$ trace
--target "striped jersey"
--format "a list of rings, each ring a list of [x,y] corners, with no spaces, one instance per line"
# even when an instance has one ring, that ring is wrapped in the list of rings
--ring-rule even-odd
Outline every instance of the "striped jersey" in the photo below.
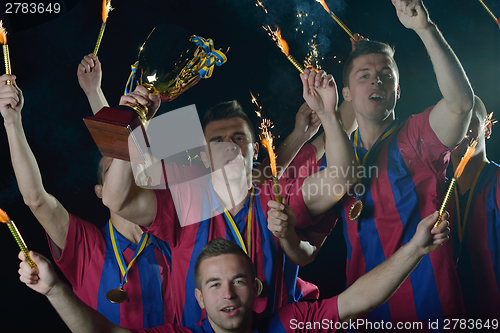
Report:
[[[132,265],[127,275],[127,282],[122,286],[128,295],[128,300],[120,304],[113,304],[105,297],[108,291],[119,287],[122,279],[121,273],[114,252],[108,228],[99,229],[93,224],[70,214],[68,232],[63,251],[49,239],[49,244],[54,260],[72,286],[75,293],[82,301],[102,314],[109,320],[115,324],[127,328],[149,328],[173,322],[172,307],[170,300],[171,293],[169,284],[170,264],[170,251],[168,244],[153,236],[150,242]],[[124,259],[127,265],[133,257],[137,245],[131,242],[119,233],[115,232]]]
[[[458,208],[455,203],[456,197],[450,200],[449,211],[454,210],[452,225],[452,237],[454,248],[454,256],[457,263],[457,269],[462,289],[467,317],[486,320],[490,319],[500,319],[500,188],[499,165],[488,161],[480,173],[475,187],[470,189],[462,195],[460,193]],[[468,215],[464,225],[464,217],[471,189],[473,190]],[[463,236],[459,234],[459,219],[464,231]]]
[[[222,211],[222,207],[210,181],[203,182],[188,182],[172,186],[165,190],[155,190],[157,206],[155,219],[147,231],[170,244],[172,252],[172,274],[169,282],[172,286],[175,308],[176,324],[187,326],[198,323],[205,317],[194,295],[194,268],[196,259],[207,242],[215,238],[223,238],[237,242]],[[250,255],[255,267],[257,277],[263,282],[264,290],[254,304],[254,311],[258,314],[265,316],[272,314],[282,306],[302,298],[317,299],[320,294],[316,286],[298,278],[298,266],[286,257],[277,238],[267,228],[267,202],[275,199],[274,187],[272,181],[254,187],[255,195],[252,201]],[[302,187],[303,179],[281,179],[280,183],[282,196],[294,210],[297,220],[296,229],[314,228],[316,220],[311,218],[302,196]],[[248,248],[247,238],[250,198],[248,198],[243,208],[232,218]],[[180,225],[180,221],[197,221],[199,222]],[[174,202],[183,204],[177,211]]]

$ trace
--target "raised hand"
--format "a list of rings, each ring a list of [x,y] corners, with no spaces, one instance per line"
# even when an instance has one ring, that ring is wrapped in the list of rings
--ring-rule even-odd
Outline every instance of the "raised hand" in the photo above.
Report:
[[[92,53],[83,57],[81,62],[78,66],[77,75],[80,86],[84,91],[86,95],[90,94],[95,93],[101,89],[101,83],[102,77],[101,64],[97,57]]]
[[[307,103],[303,103],[296,114],[296,118],[294,131],[296,131],[304,135],[305,135],[305,140],[307,141],[313,137],[317,133],[319,128],[321,125],[321,121],[316,113],[309,107]]]
[[[429,25],[431,21],[427,10],[421,0],[391,0],[396,10],[397,15],[400,21],[406,28],[415,30],[424,29]]]
[[[0,76],[0,112],[2,115],[5,124],[12,124],[20,118],[20,113],[24,104],[24,100],[22,92],[17,85],[16,80],[15,82],[16,76],[14,75],[9,75],[5,74],[5,75]],[[13,81],[11,85],[7,85],[6,82],[9,80]]]
[[[300,75],[303,86],[303,95],[304,99],[310,108],[314,111],[321,117],[326,112],[336,112],[338,97],[337,87],[331,74],[327,74],[322,70],[316,72],[313,70],[305,69],[304,73]]]
[[[21,251],[18,256],[21,261],[19,271],[20,281],[26,284],[30,288],[43,295],[48,295],[55,285],[61,282],[57,276],[49,260],[41,255],[30,250],[30,256],[37,265],[39,269],[30,267],[23,253]]]
[[[120,100],[120,105],[134,104],[137,103],[147,106],[149,111],[147,116],[148,120],[152,118],[159,108],[161,103],[161,99],[159,95],[155,94],[150,94],[146,88],[142,86],[137,86],[134,91],[128,94],[121,97]]]

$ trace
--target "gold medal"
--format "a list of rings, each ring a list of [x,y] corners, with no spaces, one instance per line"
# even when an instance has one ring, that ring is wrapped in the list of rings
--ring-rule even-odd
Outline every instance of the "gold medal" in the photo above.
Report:
[[[118,287],[120,288],[113,289],[109,291],[106,293],[106,297],[111,303],[115,303],[119,304],[124,302],[128,299],[128,295],[127,292],[122,289],[122,287]]]
[[[262,294],[263,288],[263,284],[261,280],[257,278],[255,278],[256,282],[257,280],[258,286],[257,296],[260,296],[261,292]]]
[[[363,208],[363,204],[361,200],[357,199],[356,200],[352,205],[349,212],[349,218],[351,221],[355,221],[361,214]]]

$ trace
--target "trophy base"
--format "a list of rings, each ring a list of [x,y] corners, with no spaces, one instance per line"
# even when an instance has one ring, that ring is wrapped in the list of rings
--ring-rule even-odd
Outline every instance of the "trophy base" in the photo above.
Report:
[[[149,140],[141,120],[131,108],[124,106],[120,106],[115,108],[105,107],[93,116],[87,117],[83,119],[102,155],[123,160],[141,164],[146,164],[146,153],[149,148]],[[129,146],[129,136],[135,144]],[[142,137],[137,136],[142,135]]]

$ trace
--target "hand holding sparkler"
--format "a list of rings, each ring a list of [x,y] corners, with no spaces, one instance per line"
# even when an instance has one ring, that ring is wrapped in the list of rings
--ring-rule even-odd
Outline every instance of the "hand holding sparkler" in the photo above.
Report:
[[[335,112],[337,107],[338,97],[337,87],[332,75],[320,70],[317,74],[314,70],[306,69],[301,76],[301,78],[303,85],[303,95],[304,99],[312,110],[316,112],[320,117],[326,112]]]
[[[268,229],[278,238],[286,238],[295,232],[296,217],[293,210],[283,199],[281,204],[271,200],[267,202],[269,208],[267,222],[268,220]]]
[[[85,56],[84,57],[78,66],[77,73],[78,81],[85,94],[88,95],[99,92],[101,88],[102,73],[101,68],[101,64],[96,55],[92,53]]]
[[[48,295],[51,290],[58,284],[62,283],[56,274],[50,261],[40,254],[32,251],[29,252],[30,256],[37,265],[37,268],[31,267],[23,252],[21,251],[18,256],[21,261],[19,272],[20,276],[20,281],[26,284],[30,288],[43,295]]]
[[[363,40],[368,41],[369,41],[369,39],[364,37],[357,33],[354,33],[354,38],[351,39],[352,50],[353,52],[356,48],[358,43]]]
[[[27,261],[31,267],[37,268],[36,264],[32,261],[30,257],[29,252],[26,245],[15,224],[14,223],[3,210],[0,209],[0,222],[7,224],[8,227],[16,241],[21,250],[26,258]]]
[[[94,51],[93,52],[94,55],[97,55],[103,36],[106,25],[107,20],[109,13],[113,8],[111,6],[111,0],[103,0],[102,7],[102,23],[99,34]]]
[[[15,81],[16,77],[13,75],[9,75],[5,74],[5,75],[0,76],[0,112],[4,120],[4,124],[12,124],[16,122],[20,117],[20,113],[24,104],[24,100],[22,92],[17,86]],[[13,83],[9,85],[5,83],[9,81]]]

